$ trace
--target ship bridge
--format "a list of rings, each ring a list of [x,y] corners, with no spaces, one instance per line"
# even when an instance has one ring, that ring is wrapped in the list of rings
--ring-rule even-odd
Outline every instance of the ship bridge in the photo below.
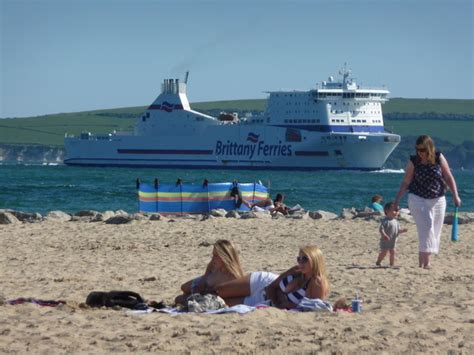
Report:
[[[389,90],[382,88],[360,87],[351,76],[351,71],[345,67],[340,70],[341,80],[337,81],[331,76],[313,89],[306,91],[271,91],[269,96],[266,113],[265,123],[295,129],[326,132],[363,133],[379,133],[384,132],[384,125],[382,111],[382,104],[388,100]]]

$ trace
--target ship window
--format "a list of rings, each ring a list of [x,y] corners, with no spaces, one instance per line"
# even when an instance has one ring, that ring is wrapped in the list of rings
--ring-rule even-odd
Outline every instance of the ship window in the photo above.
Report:
[[[146,117],[144,115],[142,118],[143,123],[144,122],[146,121]]]
[[[148,111],[146,114],[147,119],[148,118],[150,118],[150,114]]]

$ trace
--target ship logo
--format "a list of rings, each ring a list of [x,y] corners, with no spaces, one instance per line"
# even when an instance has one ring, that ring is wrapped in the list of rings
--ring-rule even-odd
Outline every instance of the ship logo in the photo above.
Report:
[[[259,140],[259,135],[256,134],[252,132],[249,132],[248,136],[246,140],[249,141],[253,143],[257,143]]]
[[[172,112],[173,108],[173,105],[166,101],[164,101],[161,106],[161,109],[167,112]]]

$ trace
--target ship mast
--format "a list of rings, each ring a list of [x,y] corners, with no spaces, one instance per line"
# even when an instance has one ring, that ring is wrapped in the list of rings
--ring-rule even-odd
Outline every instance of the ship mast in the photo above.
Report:
[[[340,69],[339,74],[343,76],[343,87],[346,87],[346,83],[348,78],[351,74],[351,70],[349,69],[347,69],[347,64],[345,61],[344,66],[344,67]]]

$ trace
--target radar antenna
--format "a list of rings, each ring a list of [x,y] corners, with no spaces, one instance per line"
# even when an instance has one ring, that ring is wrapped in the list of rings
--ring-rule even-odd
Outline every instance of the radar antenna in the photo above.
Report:
[[[347,62],[345,62],[344,65],[344,67],[340,69],[339,74],[343,76],[343,84],[346,84],[347,79],[351,74],[351,70],[349,69],[347,69]]]

